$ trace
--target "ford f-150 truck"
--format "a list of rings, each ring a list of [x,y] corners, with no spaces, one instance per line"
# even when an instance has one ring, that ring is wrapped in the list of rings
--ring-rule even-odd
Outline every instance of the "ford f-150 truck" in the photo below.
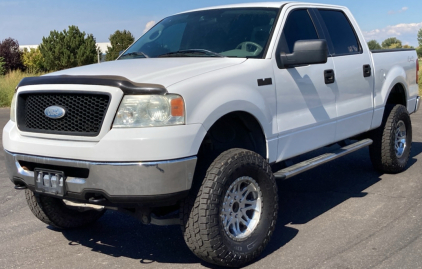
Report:
[[[18,85],[11,109],[10,119],[2,133],[8,173],[16,189],[24,189],[28,205],[37,218],[49,225],[63,229],[80,227],[98,220],[107,209],[123,211],[136,217],[146,224],[180,224],[187,245],[198,257],[208,262],[226,266],[240,266],[250,262],[260,255],[273,234],[278,213],[278,196],[276,179],[282,180],[367,146],[375,169],[387,173],[398,173],[405,169],[412,145],[412,128],[409,114],[417,112],[420,102],[418,91],[418,62],[415,50],[370,51],[354,18],[346,7],[328,5],[284,2],[230,5],[196,10],[173,15],[159,22],[135,42],[114,61],[64,70],[39,77],[25,78]],[[336,143],[340,145],[332,152],[301,162],[292,164],[293,157]]]

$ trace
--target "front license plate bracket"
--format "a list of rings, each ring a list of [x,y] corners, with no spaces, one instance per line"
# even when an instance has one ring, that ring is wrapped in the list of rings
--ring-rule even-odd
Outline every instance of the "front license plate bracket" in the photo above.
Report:
[[[64,172],[52,170],[34,168],[35,186],[35,190],[38,192],[52,194],[58,196],[63,197],[65,193],[65,177]]]

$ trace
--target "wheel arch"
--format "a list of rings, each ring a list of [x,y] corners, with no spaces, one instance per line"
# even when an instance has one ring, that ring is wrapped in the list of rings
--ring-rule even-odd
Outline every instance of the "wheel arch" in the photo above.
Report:
[[[243,110],[235,110],[227,113],[221,116],[211,124],[204,126],[207,132],[202,141],[199,151],[209,151],[210,148],[205,148],[211,146],[211,150],[217,155],[231,148],[242,148],[254,151],[259,154],[265,159],[268,157],[268,147],[265,132],[261,123],[253,114]]]
[[[388,104],[392,104],[397,105],[395,104],[400,104],[406,107],[407,107],[407,92],[404,85],[402,83],[398,82],[390,89],[387,100],[386,101],[386,105]]]
[[[381,96],[383,99],[382,103],[385,108],[386,103],[393,104],[402,104],[407,108],[407,101],[409,97],[408,90],[408,84],[406,78],[407,77],[406,72],[402,67],[396,66],[389,70],[384,80],[381,91]]]
[[[275,158],[277,148],[272,145],[268,147],[267,143],[277,142],[275,138],[277,134],[272,130],[277,130],[276,122],[274,119],[274,112],[267,106],[265,101],[260,94],[255,91],[248,89],[244,89],[241,96],[238,91],[232,92],[223,91],[218,90],[217,93],[210,93],[199,101],[190,111],[188,118],[188,124],[195,123],[201,123],[206,133],[198,150],[198,153],[202,145],[209,135],[212,130],[218,126],[218,122],[230,115],[235,116],[241,121],[243,125],[247,126],[250,121],[249,128],[259,130],[259,135],[257,131],[254,134],[259,136],[259,140],[264,142],[258,144],[266,145],[263,147],[260,146],[258,150],[249,147],[240,147],[246,149],[253,150],[271,161]],[[221,103],[221,95],[226,99],[224,103]]]
[[[389,70],[387,76],[383,75],[380,79],[375,81],[376,85],[374,99],[374,114],[371,126],[371,130],[377,128],[381,125],[385,110],[386,104],[402,104],[408,109],[409,92],[408,85],[406,78],[406,72],[402,67],[396,66]]]
[[[258,118],[253,115],[253,114],[243,110],[237,110],[235,111],[231,111],[221,116],[206,128],[206,132],[199,147],[197,155],[198,159],[196,166],[192,184],[192,188],[195,189],[204,177],[207,170],[211,164],[219,155],[228,150],[236,148],[250,150],[259,154],[265,159],[267,159],[268,152],[268,145],[264,129]]]

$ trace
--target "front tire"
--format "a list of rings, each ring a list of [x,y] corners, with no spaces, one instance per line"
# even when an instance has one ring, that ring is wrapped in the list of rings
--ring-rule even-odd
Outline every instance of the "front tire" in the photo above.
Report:
[[[411,119],[405,106],[401,105],[388,105],[384,113],[384,118],[380,127],[372,132],[373,143],[369,148],[371,161],[374,167],[379,171],[385,173],[398,173],[403,171],[407,164],[410,155],[412,142],[412,130]]]
[[[42,195],[36,195],[30,190],[26,189],[25,194],[27,203],[31,211],[38,219],[47,224],[60,229],[66,229],[77,228],[89,225],[96,221],[104,214],[105,210],[100,211],[92,210],[80,212],[79,210],[69,208],[61,199]]]
[[[224,266],[241,266],[252,261],[260,255],[268,243],[274,231],[277,217],[278,203],[277,186],[269,164],[261,156],[254,152],[242,149],[231,149],[219,155],[209,167],[197,194],[193,194],[181,205],[182,228],[187,245],[196,256],[208,262]]]

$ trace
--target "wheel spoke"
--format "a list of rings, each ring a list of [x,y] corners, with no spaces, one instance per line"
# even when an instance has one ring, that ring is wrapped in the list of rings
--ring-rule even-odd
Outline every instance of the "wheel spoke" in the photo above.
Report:
[[[228,227],[232,221],[232,220],[231,216],[227,215],[226,215],[223,221],[224,225],[224,226]]]
[[[247,198],[250,193],[256,191],[253,185],[251,184],[249,184],[242,192],[242,197],[241,202]]]
[[[242,216],[246,219],[245,222],[249,224],[251,220],[247,214],[245,213],[247,212],[243,212]]]
[[[239,225],[239,220],[235,218],[234,218],[232,222],[232,227],[233,231],[235,234],[235,236],[239,235],[241,233]]]
[[[244,213],[245,212],[252,209],[256,209],[257,201],[255,200],[253,201],[246,201],[245,203],[245,207],[243,209]]]
[[[249,188],[250,185],[246,186],[240,191],[240,193],[241,197],[245,197],[247,192],[248,192]]]
[[[240,222],[245,226],[248,227],[250,220],[248,217],[248,221],[246,221],[242,218],[240,218]],[[245,216],[244,214],[243,216]]]

